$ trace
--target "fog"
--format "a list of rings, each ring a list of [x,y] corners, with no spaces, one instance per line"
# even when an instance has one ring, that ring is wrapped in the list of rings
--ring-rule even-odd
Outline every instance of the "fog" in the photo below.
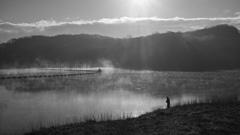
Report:
[[[136,71],[107,68],[102,68],[103,72],[95,75],[86,75],[70,77],[40,78],[0,80],[0,134],[20,134],[41,127],[77,122],[81,122],[92,119],[97,120],[101,120],[116,119],[130,117],[136,117],[147,112],[153,111],[155,108],[166,109],[166,96],[170,97],[171,102],[171,106],[188,103],[204,101],[206,99],[239,101],[240,98],[239,71],[209,72],[164,72],[142,71]],[[29,70],[25,69],[24,70],[4,72],[8,75],[35,74],[57,74],[71,72],[48,71],[40,69],[33,69]],[[72,73],[81,71],[72,71]]]
[[[127,91],[122,90],[105,93],[97,93],[85,94],[77,93],[73,91],[67,92],[49,91],[37,93],[31,93],[27,92],[17,93],[6,90],[4,87],[0,87],[0,97],[1,101],[5,106],[1,108],[0,119],[0,133],[12,132],[21,131],[22,129],[29,130],[33,126],[39,126],[39,124],[48,125],[51,123],[59,124],[63,124],[69,121],[73,121],[77,117],[79,121],[84,121],[85,118],[89,118],[93,117],[97,118],[101,115],[111,115],[114,119],[121,118],[121,116],[125,114],[130,116],[135,117],[150,110],[155,107],[160,107],[164,108],[164,99],[158,98],[154,98],[149,95],[145,94],[137,94]]]

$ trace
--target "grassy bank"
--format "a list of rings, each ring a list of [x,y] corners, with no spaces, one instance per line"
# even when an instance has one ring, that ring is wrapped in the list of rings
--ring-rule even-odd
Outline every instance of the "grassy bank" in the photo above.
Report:
[[[240,121],[240,103],[238,102],[236,103],[205,103],[176,106],[169,109],[159,109],[149,113],[140,116],[136,118],[129,118],[125,120],[113,120],[98,122],[92,120],[82,123],[69,124],[61,126],[55,126],[48,128],[42,128],[39,130],[30,132],[25,135],[42,135],[49,134],[47,135],[64,134],[100,134],[205,134],[240,134],[240,127],[239,129]]]

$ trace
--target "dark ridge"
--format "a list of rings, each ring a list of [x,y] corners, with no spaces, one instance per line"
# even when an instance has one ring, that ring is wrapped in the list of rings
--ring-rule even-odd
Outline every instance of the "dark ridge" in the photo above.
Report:
[[[204,29],[198,30],[191,32],[190,33],[191,35],[200,37],[203,36],[209,36],[211,35],[221,37],[239,37],[239,31],[236,27],[227,25],[228,24],[222,24],[224,25],[220,25],[209,27]]]
[[[235,27],[227,25],[219,25],[199,30],[183,33],[168,32],[160,34],[158,33],[143,37],[129,38],[119,39],[98,35],[78,34],[80,35],[59,35],[51,37],[43,36],[38,36],[24,37],[16,39],[12,39],[7,42],[0,45],[0,68],[6,68],[13,67],[17,68],[30,67],[42,67],[63,65],[63,64],[70,67],[83,65],[96,66],[101,66],[103,60],[110,61],[113,66],[120,68],[140,70],[174,71],[200,71],[215,70],[238,69],[240,68],[240,35],[238,31]]]

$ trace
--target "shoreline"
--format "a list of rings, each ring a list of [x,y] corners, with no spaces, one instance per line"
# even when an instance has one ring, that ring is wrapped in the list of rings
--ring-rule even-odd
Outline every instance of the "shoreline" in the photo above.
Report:
[[[240,102],[236,102],[234,103],[204,103],[185,105],[178,106],[172,107],[168,109],[160,109],[147,113],[135,118],[128,118],[124,120],[114,120],[102,121],[98,122],[91,120],[81,123],[68,124],[59,126],[54,126],[47,128],[42,128],[38,130],[27,133],[24,135],[42,135],[49,134],[47,135],[64,134],[72,135],[81,134],[141,134],[197,134],[218,134],[216,135],[225,134],[240,134]]]

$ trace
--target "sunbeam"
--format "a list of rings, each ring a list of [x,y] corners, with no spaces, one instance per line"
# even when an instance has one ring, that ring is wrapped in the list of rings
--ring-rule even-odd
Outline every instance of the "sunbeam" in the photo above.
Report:
[[[154,5],[155,0],[131,0],[130,3],[131,7],[130,5],[130,8],[129,12],[131,16],[140,17],[144,16],[148,16],[151,12],[151,7],[155,6]]]

